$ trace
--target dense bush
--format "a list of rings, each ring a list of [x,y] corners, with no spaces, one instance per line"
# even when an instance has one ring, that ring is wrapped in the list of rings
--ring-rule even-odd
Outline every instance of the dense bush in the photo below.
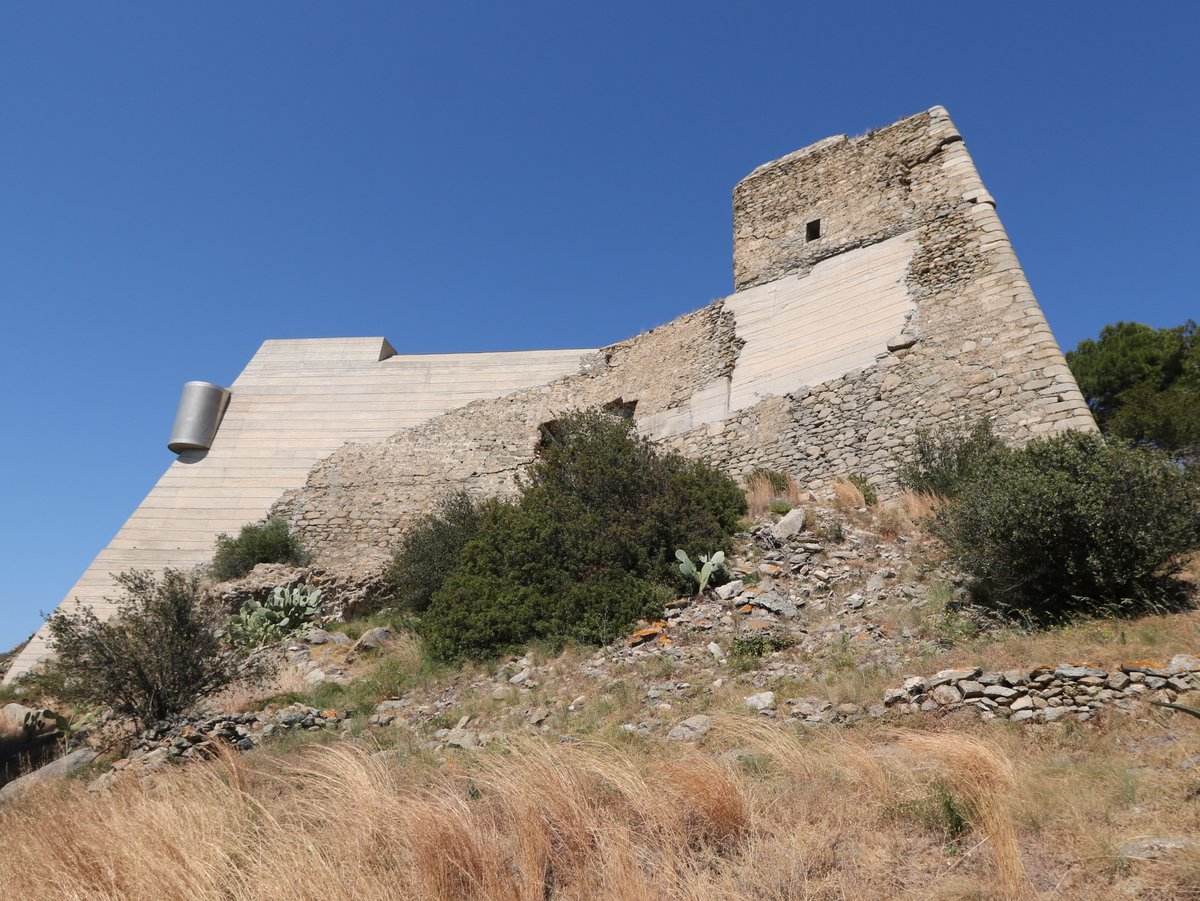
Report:
[[[168,568],[159,579],[145,571],[128,571],[115,577],[125,593],[118,599],[118,613],[107,621],[100,621],[89,607],[73,613],[55,612],[48,620],[54,652],[41,677],[65,700],[108,706],[143,723],[170,718],[198,700],[227,686],[238,677],[236,665],[223,653],[216,632],[223,611],[201,592],[197,578]]]
[[[512,504],[493,503],[485,508],[477,535],[463,546],[458,563],[431,598],[421,624],[431,652],[444,659],[485,656],[516,648],[534,639],[602,643],[617,637],[639,618],[661,611],[661,604],[671,591],[691,590],[673,562],[676,548],[711,551],[725,548],[745,508],[745,498],[733,480],[708,466],[672,454],[660,455],[647,440],[637,437],[630,422],[597,412],[583,412],[563,417],[543,444],[542,455],[522,481],[520,499]]]
[[[475,500],[463,490],[443,498],[433,512],[419,518],[404,536],[400,547],[384,575],[389,594],[401,608],[418,613],[426,610],[433,595],[456,567],[463,547],[478,534],[486,513],[499,502],[492,500]]]
[[[301,566],[305,561],[306,556],[297,536],[291,533],[285,520],[274,516],[262,524],[248,524],[242,527],[236,539],[224,533],[217,536],[216,549],[211,565],[212,576],[222,581],[237,578],[247,573],[260,563],[284,563]]]
[[[948,549],[950,560],[974,578],[976,598],[1038,621],[1051,621],[1079,613],[1129,613],[1173,607],[1181,601],[1179,585],[1171,576],[1178,570],[1181,555],[1200,544],[1200,494],[1195,476],[1159,453],[1118,443],[1107,444],[1097,434],[1069,432],[1051,438],[1034,440],[1019,450],[991,450],[977,475],[958,484],[954,499],[940,509],[932,528]]]
[[[990,419],[980,418],[971,427],[964,426],[937,434],[924,429],[917,432],[912,460],[900,469],[900,481],[902,486],[911,490],[945,499],[956,497],[962,489],[987,471],[989,463],[995,454],[1004,450],[1004,445],[994,433]]]

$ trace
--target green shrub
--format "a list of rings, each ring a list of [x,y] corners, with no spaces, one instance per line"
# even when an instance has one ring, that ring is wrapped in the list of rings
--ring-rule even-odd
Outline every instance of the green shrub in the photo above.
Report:
[[[750,635],[748,636],[738,636],[732,639],[728,660],[737,671],[745,672],[756,668],[768,651],[768,645],[766,637],[762,635]]]
[[[990,419],[982,417],[969,427],[964,425],[935,435],[927,430],[917,430],[912,460],[900,469],[900,484],[907,489],[945,499],[953,498],[967,485],[986,470],[994,455],[1004,450],[1004,445],[994,432]]]
[[[297,536],[291,533],[285,519],[274,517],[261,524],[248,524],[242,527],[236,539],[224,533],[217,536],[216,549],[210,568],[212,575],[222,581],[237,578],[249,572],[259,563],[283,563],[301,566],[306,560],[306,556]]]
[[[309,589],[304,585],[293,588],[277,587],[265,603],[254,600],[246,601],[239,612],[228,619],[222,634],[235,647],[246,650],[281,641],[301,631],[321,613],[320,589]]]
[[[531,641],[603,643],[623,634],[637,619],[661,612],[661,604],[671,591],[691,591],[693,586],[673,565],[675,549],[682,546],[727,550],[729,538],[745,510],[744,496],[733,480],[710,467],[671,454],[661,455],[624,420],[595,411],[566,415],[545,435],[542,456],[521,480],[521,496],[514,504],[491,503],[484,509],[477,534],[463,546],[456,565],[433,594],[420,624],[431,653],[439,658],[486,657],[518,648]]]
[[[862,493],[865,505],[869,507],[874,506],[878,503],[878,493],[876,488],[867,480],[866,476],[859,473],[852,473],[846,477],[848,481],[856,487]]]
[[[494,500],[474,500],[463,490],[441,499],[434,511],[419,518],[404,536],[391,564],[385,572],[384,579],[395,602],[403,610],[420,613],[426,609],[433,595],[456,567],[463,547],[478,534],[486,512],[498,502]]]
[[[983,476],[967,480],[933,520],[933,531],[947,546],[950,561],[973,577],[975,598],[1037,621],[1053,621],[1079,613],[1133,613],[1176,606],[1181,602],[1179,584],[1173,579],[1183,554],[1200,545],[1200,493],[1195,476],[1159,453],[1118,443],[1108,444],[1092,433],[1068,432],[1051,438],[1034,440],[1021,449],[990,452]]]
[[[792,506],[788,501],[780,499],[776,499],[769,502],[768,509],[771,513],[779,515],[784,515],[791,511]]]
[[[115,577],[125,593],[118,600],[118,614],[103,622],[86,606],[74,613],[56,612],[48,620],[54,653],[40,678],[50,681],[62,699],[85,704],[102,704],[144,723],[171,718],[202,698],[223,689],[239,676],[236,664],[222,652],[216,630],[222,613],[217,603],[201,593],[197,577],[168,569],[158,578],[146,571],[128,571]]]

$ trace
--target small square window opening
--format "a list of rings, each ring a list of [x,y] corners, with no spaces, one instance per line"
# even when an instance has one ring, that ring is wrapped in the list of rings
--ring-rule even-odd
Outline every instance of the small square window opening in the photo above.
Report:
[[[819,239],[821,236],[821,219],[816,219],[807,223],[806,228],[806,241],[813,241]]]

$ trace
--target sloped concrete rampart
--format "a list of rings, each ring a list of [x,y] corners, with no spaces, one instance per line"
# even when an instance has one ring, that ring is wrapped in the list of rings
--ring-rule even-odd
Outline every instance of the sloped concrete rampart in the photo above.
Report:
[[[304,485],[312,466],[348,442],[375,441],[476,399],[495,396],[585,369],[596,362],[594,350],[428,355],[400,355],[382,338],[266,340],[231,387],[232,395],[210,451],[185,451],[173,462],[108,545],[98,555],[60,603],[60,610],[90,605],[102,619],[114,614],[117,589],[111,575],[130,569],[189,568],[210,560],[218,533],[235,533],[246,523],[262,519],[285,491]],[[44,625],[16,658],[5,677],[8,681],[25,672],[47,653],[49,634]]]

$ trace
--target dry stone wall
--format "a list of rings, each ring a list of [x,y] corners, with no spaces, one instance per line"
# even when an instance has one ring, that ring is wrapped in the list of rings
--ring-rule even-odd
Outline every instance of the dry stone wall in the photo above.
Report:
[[[643,432],[667,446],[742,475],[762,466],[790,472],[804,485],[818,489],[840,475],[861,472],[887,492],[919,429],[935,429],[988,415],[1012,442],[1069,428],[1095,429],[1094,422],[1017,261],[989,196],[948,113],[938,107],[857,139],[831,138],[755,170],[734,190],[734,272],[739,294],[597,353],[580,374],[458,409],[378,443],[347,445],[314,468],[305,486],[283,497],[273,511],[289,518],[308,546],[328,561],[357,556],[362,547],[393,547],[409,521],[447,491],[462,487],[479,495],[513,493],[518,471],[534,459],[540,426],[572,408],[636,402],[634,414]],[[800,384],[741,408],[729,405],[744,343],[735,309],[748,316],[742,298],[753,297],[757,315],[772,314],[773,284],[802,292],[824,262],[858,260],[857,279],[871,275],[867,254],[890,240],[912,245],[902,277],[909,308],[865,363],[816,384]],[[837,340],[860,347],[896,310],[878,312],[868,304]],[[778,348],[782,384],[809,371],[782,341]],[[837,303],[853,307],[859,299],[848,289]]]
[[[440,496],[461,488],[480,496],[513,494],[517,473],[535,457],[541,426],[573,409],[636,402],[635,416],[643,417],[686,408],[699,386],[728,379],[736,358],[738,343],[731,318],[720,301],[636,338],[610,346],[590,358],[583,373],[492,400],[478,401],[417,427],[403,430],[384,442],[349,444],[314,468],[303,488],[287,493],[272,512],[288,517],[304,542],[326,563],[361,558],[368,549],[393,547],[412,517],[431,508]]]

